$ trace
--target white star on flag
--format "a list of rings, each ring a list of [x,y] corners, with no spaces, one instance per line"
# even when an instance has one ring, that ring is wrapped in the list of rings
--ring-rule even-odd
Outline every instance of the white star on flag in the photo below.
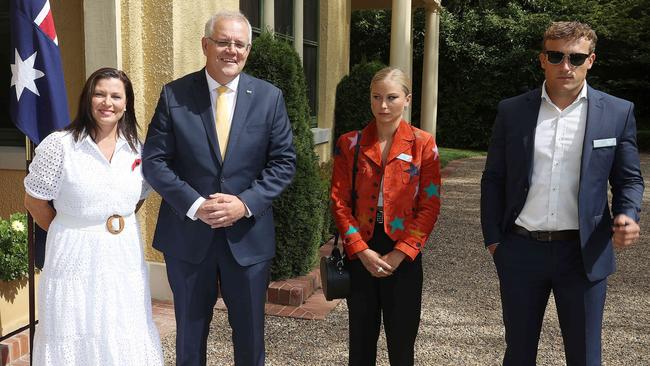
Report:
[[[11,83],[10,86],[16,86],[16,90],[17,100],[19,101],[23,91],[26,88],[38,96],[40,95],[34,81],[46,75],[43,72],[34,68],[34,65],[37,53],[36,52],[26,59],[22,60],[16,48],[15,50],[15,64],[10,65],[12,73]]]

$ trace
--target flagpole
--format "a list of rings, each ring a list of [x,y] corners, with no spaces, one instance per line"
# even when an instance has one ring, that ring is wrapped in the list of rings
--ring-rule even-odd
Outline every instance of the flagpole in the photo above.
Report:
[[[35,231],[34,221],[32,215],[27,211],[28,225],[28,272],[29,312],[29,339],[30,361],[30,366],[32,365],[33,343],[35,328],[36,317],[35,316],[35,239],[34,235]],[[26,174],[30,165],[34,155],[34,148],[33,144],[29,138],[25,136],[26,158]]]

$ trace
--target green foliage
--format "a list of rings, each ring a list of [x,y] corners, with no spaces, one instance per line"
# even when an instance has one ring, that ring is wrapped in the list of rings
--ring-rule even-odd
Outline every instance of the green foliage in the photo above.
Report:
[[[336,90],[335,111],[335,122],[334,141],[337,141],[339,136],[349,131],[362,129],[373,118],[370,106],[370,93],[369,88],[372,78],[376,72],[385,67],[385,65],[379,62],[370,62],[368,63],[362,63],[354,66],[348,75],[345,76],[339,83]]]
[[[9,220],[0,219],[0,280],[5,281],[12,281],[26,276],[28,271],[28,257],[27,234],[27,217],[25,213],[15,213],[10,216]]]
[[[650,129],[650,103],[645,102],[650,85],[650,43],[650,0],[449,0],[442,3],[445,7],[441,13],[440,32],[438,122],[437,140],[440,145],[481,149],[487,147],[498,101],[541,86],[543,75],[538,59],[544,30],[552,21],[575,20],[589,23],[599,36],[596,62],[589,73],[588,82],[591,86],[634,102],[639,129]],[[390,11],[357,11],[352,14],[351,35],[353,42],[350,58],[352,64],[366,60],[388,61],[390,45]],[[424,10],[415,11],[413,22],[413,93],[412,124],[419,125],[423,44],[424,36]]]
[[[273,204],[276,229],[277,250],[272,266],[271,273],[274,280],[304,275],[314,267],[323,233],[323,213],[327,208],[327,186],[319,174],[318,158],[314,151],[313,136],[309,127],[309,110],[304,73],[301,62],[296,52],[287,42],[275,39],[269,33],[264,33],[254,41],[245,69],[247,73],[270,82],[282,90],[293,132],[293,140],[297,157],[297,171],[292,183],[287,189]]]
[[[450,148],[439,148],[440,162],[442,168],[446,167],[448,163],[454,160],[463,159],[473,157],[486,155],[487,154],[483,151],[466,150]]]
[[[333,169],[333,159],[328,160],[330,161],[325,162],[320,165],[320,176],[328,190],[327,195],[327,199],[328,203],[327,208],[324,213],[323,229],[322,236],[322,243],[327,242],[333,236],[336,231],[336,228],[331,211],[331,202],[330,197],[331,189],[331,180]]]

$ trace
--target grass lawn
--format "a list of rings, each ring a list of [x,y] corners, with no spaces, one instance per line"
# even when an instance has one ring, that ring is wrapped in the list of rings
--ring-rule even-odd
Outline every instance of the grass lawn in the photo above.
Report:
[[[449,162],[453,160],[486,155],[486,152],[482,151],[467,150],[450,148],[439,148],[439,152],[441,161],[441,168],[444,168]]]

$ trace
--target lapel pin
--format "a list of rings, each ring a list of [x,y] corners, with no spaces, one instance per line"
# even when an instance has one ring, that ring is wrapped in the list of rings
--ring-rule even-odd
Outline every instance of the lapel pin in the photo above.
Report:
[[[248,94],[252,94],[252,90],[246,90],[247,95]]]

